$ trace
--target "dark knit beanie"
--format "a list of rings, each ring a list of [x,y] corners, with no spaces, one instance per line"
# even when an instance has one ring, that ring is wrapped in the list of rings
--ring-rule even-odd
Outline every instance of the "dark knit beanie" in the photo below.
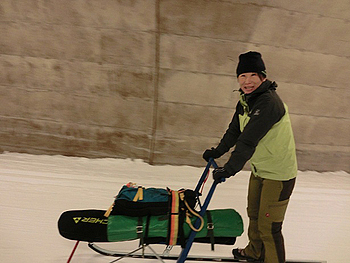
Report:
[[[239,57],[239,61],[236,72],[237,73],[237,77],[241,74],[243,73],[252,72],[260,73],[266,76],[266,70],[264,62],[263,62],[261,54],[257,52],[253,51],[249,51],[249,52],[241,54]]]

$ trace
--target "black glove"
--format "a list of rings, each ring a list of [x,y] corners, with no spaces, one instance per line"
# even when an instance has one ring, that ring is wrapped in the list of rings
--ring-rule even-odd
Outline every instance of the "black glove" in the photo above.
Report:
[[[205,159],[208,163],[210,158],[211,158],[215,159],[220,157],[221,155],[213,146],[211,149],[207,149],[203,154],[203,159]]]
[[[231,175],[226,171],[224,167],[220,167],[213,170],[213,179],[218,182],[220,182],[218,183],[225,181],[221,179],[229,178]]]

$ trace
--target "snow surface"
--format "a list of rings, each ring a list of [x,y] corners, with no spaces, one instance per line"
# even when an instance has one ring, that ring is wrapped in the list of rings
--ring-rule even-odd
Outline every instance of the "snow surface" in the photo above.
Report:
[[[114,196],[124,184],[130,181],[146,187],[168,187],[172,189],[191,188],[195,187],[203,169],[187,166],[151,166],[140,160],[120,159],[93,159],[57,156],[35,155],[12,153],[2,153],[0,157],[0,205],[1,209],[0,220],[0,262],[8,263],[15,262],[66,262],[75,243],[60,236],[57,229],[57,220],[63,211],[74,209],[107,209],[113,201]],[[344,171],[323,173],[313,172],[299,172],[296,186],[287,213],[283,228],[288,259],[325,260],[329,263],[348,263],[350,243],[350,175]],[[246,200],[249,172],[243,171],[218,186],[208,209],[235,208],[242,216],[246,227],[243,236],[238,238],[234,247],[244,247],[247,241],[246,232],[247,227]],[[115,259],[99,255],[88,248],[86,243],[80,243],[71,262],[109,262]],[[213,253],[209,244],[195,244],[189,253],[194,254],[230,256],[232,246],[217,245]],[[137,241],[107,243],[109,248],[128,251],[137,248]],[[150,259],[138,259],[126,258],[121,262],[139,262],[150,263],[159,261]],[[153,248],[161,253],[164,249],[164,245],[154,245]],[[180,248],[175,247],[171,253],[179,253]],[[206,185],[206,190],[211,184],[211,178]]]

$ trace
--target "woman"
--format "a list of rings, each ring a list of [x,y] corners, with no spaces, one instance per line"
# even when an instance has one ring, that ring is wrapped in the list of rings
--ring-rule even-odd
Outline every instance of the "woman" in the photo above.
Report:
[[[251,173],[248,190],[248,202],[247,211],[249,219],[248,235],[249,243],[244,249],[233,249],[234,258],[249,260],[261,260],[266,263],[285,263],[285,250],[282,232],[282,225],[289,200],[294,187],[297,173],[297,165],[294,138],[287,107],[276,93],[277,84],[266,79],[266,69],[260,53],[256,52],[247,52],[239,56],[239,61],[236,72],[241,95],[231,122],[217,147],[206,150],[203,154],[203,158],[207,161],[211,158],[218,158],[234,147],[228,162],[222,167],[213,170],[213,179],[221,182],[223,178],[227,178],[234,175],[242,169],[246,162],[250,159]]]

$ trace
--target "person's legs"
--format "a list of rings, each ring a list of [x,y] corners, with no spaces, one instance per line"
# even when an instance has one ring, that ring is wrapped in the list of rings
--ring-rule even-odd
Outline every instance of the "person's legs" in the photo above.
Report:
[[[258,219],[259,215],[260,203],[261,194],[263,183],[263,179],[256,177],[251,173],[248,190],[248,202],[247,211],[249,219],[248,233],[249,243],[244,250],[245,255],[253,258],[258,259],[262,257],[263,247],[263,242],[260,236],[258,225]]]
[[[265,252],[264,263],[285,263],[285,252],[284,241],[282,233],[282,225],[289,200],[295,184],[295,179],[287,181],[276,181],[264,179],[261,194],[258,222],[258,230],[261,239],[264,245]]]

